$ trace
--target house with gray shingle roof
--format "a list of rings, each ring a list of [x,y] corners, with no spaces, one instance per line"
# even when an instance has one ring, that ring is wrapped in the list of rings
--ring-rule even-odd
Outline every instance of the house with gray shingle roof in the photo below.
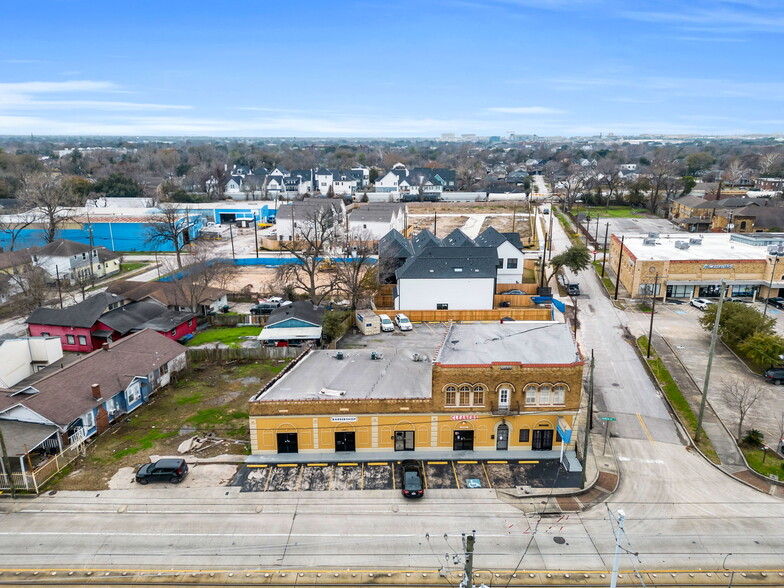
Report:
[[[489,227],[475,239],[477,246],[492,247],[496,249],[498,256],[497,278],[499,283],[510,284],[517,284],[522,283],[524,262],[524,255],[520,247],[513,243],[508,234],[501,233],[492,227]],[[519,234],[513,232],[511,235],[516,237],[515,241],[520,242]]]

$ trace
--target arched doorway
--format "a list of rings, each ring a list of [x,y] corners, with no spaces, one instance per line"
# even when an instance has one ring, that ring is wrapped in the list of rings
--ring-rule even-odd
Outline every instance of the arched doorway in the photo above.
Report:
[[[282,425],[277,432],[277,443],[278,453],[298,453],[298,442],[296,429],[289,425]]]
[[[507,450],[509,441],[509,427],[505,422],[498,425],[496,432],[496,450]]]

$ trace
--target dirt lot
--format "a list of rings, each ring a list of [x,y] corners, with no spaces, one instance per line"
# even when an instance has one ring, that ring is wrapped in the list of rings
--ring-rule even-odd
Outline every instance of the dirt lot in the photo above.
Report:
[[[156,393],[151,403],[139,408],[87,446],[87,456],[77,461],[73,470],[56,484],[57,490],[96,490],[109,488],[110,479],[117,474],[123,479],[130,478],[126,473],[118,474],[121,468],[135,468],[150,461],[150,455],[177,455],[178,446],[185,440],[197,434],[212,432],[219,438],[228,440],[196,454],[201,458],[225,454],[247,454],[248,426],[247,401],[261,386],[284,368],[288,360],[272,360],[267,362],[233,363],[229,365],[203,363],[189,368],[188,372],[175,384]],[[229,440],[240,440],[241,444]]]
[[[484,214],[501,213],[506,212],[511,214],[515,209],[519,212],[527,212],[527,204],[519,202],[467,202],[463,203],[455,202],[436,202],[438,203],[427,202],[421,203],[415,202],[408,204],[410,214],[432,214],[436,211],[440,214]]]
[[[435,234],[439,238],[444,238],[456,228],[462,228],[468,219],[468,216],[443,216],[439,215],[437,219],[437,229]],[[419,216],[409,215],[409,228],[410,226],[415,234],[424,229],[428,229],[432,232],[434,228],[434,218],[432,214],[429,216]]]

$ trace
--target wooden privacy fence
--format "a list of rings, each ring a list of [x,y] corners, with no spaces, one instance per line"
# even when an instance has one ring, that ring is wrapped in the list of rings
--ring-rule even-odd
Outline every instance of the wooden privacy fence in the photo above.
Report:
[[[207,317],[211,326],[220,327],[233,327],[242,324],[260,325],[264,325],[267,317],[262,315],[244,314],[235,314],[231,315],[221,314],[220,314]]]
[[[550,307],[539,307],[489,309],[483,310],[407,310],[397,311],[393,309],[377,309],[377,313],[393,314],[397,312],[403,312],[413,322],[446,322],[450,321],[459,322],[478,322],[482,321],[497,322],[504,318],[510,318],[517,321],[547,321],[552,320],[552,312]]]
[[[254,348],[190,348],[186,349],[186,354],[189,361],[208,361],[212,362],[225,361],[248,360],[275,359],[281,359],[292,358],[302,353],[303,349],[299,347],[258,347]]]
[[[60,453],[51,457],[46,461],[36,467],[30,472],[14,472],[11,474],[16,490],[24,492],[34,492],[38,494],[43,486],[47,482],[64,468],[80,456],[83,444],[79,443],[68,447]],[[11,489],[7,474],[0,472],[0,489],[4,491]]]

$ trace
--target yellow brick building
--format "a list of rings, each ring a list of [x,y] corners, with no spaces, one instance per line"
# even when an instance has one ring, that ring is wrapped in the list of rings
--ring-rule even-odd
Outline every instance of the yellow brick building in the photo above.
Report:
[[[583,362],[568,325],[556,323],[529,323],[457,324],[442,328],[431,337],[417,338],[416,333],[434,329],[434,325],[419,325],[411,338],[408,333],[394,345],[379,345],[371,350],[319,351],[309,352],[251,399],[249,406],[252,453],[348,453],[410,451],[421,453],[450,450],[467,451],[547,450],[560,448],[561,440],[558,430],[572,430],[581,401]],[[573,434],[567,448],[572,450],[579,435]]]

